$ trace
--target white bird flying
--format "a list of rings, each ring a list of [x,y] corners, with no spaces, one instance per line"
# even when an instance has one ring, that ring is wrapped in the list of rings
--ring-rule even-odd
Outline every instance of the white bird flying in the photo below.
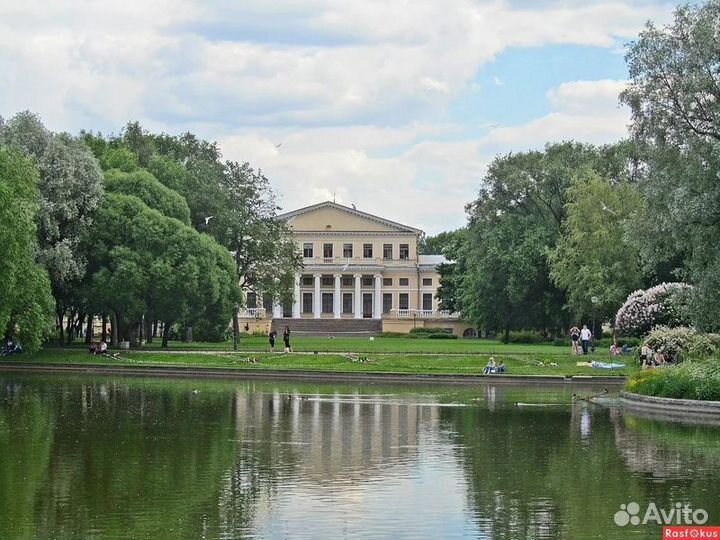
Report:
[[[209,216],[204,218],[205,222],[205,225],[208,225],[209,221],[215,217],[213,216]]]

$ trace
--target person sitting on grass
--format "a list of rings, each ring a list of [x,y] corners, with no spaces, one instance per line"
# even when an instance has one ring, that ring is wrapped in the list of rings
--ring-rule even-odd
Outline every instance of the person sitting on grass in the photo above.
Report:
[[[504,363],[505,362],[501,360],[496,369],[496,373],[505,373],[506,371],[506,367]]]
[[[495,372],[496,368],[495,360],[491,356],[487,364],[484,369],[483,374],[490,374]]]
[[[661,348],[655,353],[654,357],[653,362],[655,366],[662,366],[666,364],[666,360]]]

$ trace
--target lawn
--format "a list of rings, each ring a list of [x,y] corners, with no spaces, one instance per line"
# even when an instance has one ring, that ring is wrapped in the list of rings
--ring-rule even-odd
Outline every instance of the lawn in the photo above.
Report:
[[[14,361],[57,363],[98,363],[136,365],[182,365],[260,370],[266,369],[334,371],[358,372],[363,371],[433,374],[481,374],[490,355],[486,353],[474,354],[457,353],[449,355],[440,354],[394,353],[362,353],[352,356],[337,354],[303,354],[228,352],[217,351],[212,353],[190,352],[167,353],[161,352],[132,352],[121,354],[120,360],[96,356],[78,350],[47,349],[36,354],[13,358]],[[523,352],[519,354],[509,353],[493,353],[496,359],[504,361],[508,369],[508,375],[610,375],[610,371],[575,365],[579,358],[566,353],[547,354]],[[628,375],[638,371],[634,363],[627,362],[627,368],[612,371],[613,375]]]
[[[495,340],[481,339],[440,340],[399,337],[389,338],[377,337],[372,340],[367,337],[340,337],[336,338],[318,337],[293,337],[292,342],[293,350],[297,352],[327,352],[385,353],[456,354],[501,354],[555,356],[571,356],[569,340],[567,347],[561,347],[550,344],[505,344]],[[211,343],[207,342],[194,342],[190,343],[171,341],[168,349],[193,351],[198,350],[232,351],[232,342]],[[268,337],[262,336],[241,337],[239,351],[269,352]],[[608,351],[598,349],[592,359],[607,361],[609,357]],[[152,343],[144,345],[146,349],[160,349],[160,340],[156,339]],[[283,351],[282,339],[277,340],[276,350]]]

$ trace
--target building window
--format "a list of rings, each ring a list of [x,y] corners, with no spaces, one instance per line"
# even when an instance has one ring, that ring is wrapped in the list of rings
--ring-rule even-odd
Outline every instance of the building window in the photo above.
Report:
[[[362,276],[362,285],[365,286],[372,286],[373,284],[373,277],[371,276]]]
[[[406,310],[409,309],[409,294],[407,293],[400,293],[399,296],[398,308],[402,310]]]
[[[314,284],[314,280],[313,276],[303,276],[302,279],[302,284],[305,286],[311,286]]]
[[[333,293],[322,293],[321,302],[322,300],[322,313],[333,313]]]
[[[366,258],[372,258],[373,256],[373,245],[371,244],[363,244],[363,257]]]
[[[389,287],[387,286],[392,286],[393,282],[393,279],[391,278],[383,278],[383,286]]]
[[[392,259],[393,257],[392,248],[393,248],[392,244],[383,244],[383,259]]]
[[[247,308],[257,308],[257,296],[255,292],[248,292],[246,296],[246,300]]]
[[[334,286],[334,277],[332,276],[322,276],[321,279],[321,285],[324,286]]]
[[[304,243],[303,246],[303,254],[304,258],[312,258],[314,257],[313,252],[313,244],[311,243]]]
[[[425,286],[432,286],[432,278],[423,278],[422,281],[422,285]]]
[[[343,257],[348,258],[352,258],[353,256],[353,244],[343,244]]]
[[[303,313],[313,313],[313,293],[307,293],[307,292],[302,295],[302,308]]]
[[[390,313],[392,309],[392,294],[390,293],[384,293],[383,296],[383,313],[386,314]]]
[[[323,245],[323,257],[326,258],[333,258],[333,244],[331,243],[326,243],[324,244]]]
[[[343,276],[342,279],[342,285],[345,286],[353,286],[354,284],[354,278],[351,276]]]
[[[409,259],[409,245],[407,244],[400,244],[399,249],[399,258],[402,259]]]
[[[344,314],[349,314],[353,313],[353,297],[352,293],[343,293],[342,302],[342,310]]]
[[[409,286],[409,278],[399,278],[399,285],[402,286]]]
[[[424,293],[422,297],[422,302],[423,306],[422,309],[426,311],[432,311],[433,308],[432,303],[433,297],[432,293]]]

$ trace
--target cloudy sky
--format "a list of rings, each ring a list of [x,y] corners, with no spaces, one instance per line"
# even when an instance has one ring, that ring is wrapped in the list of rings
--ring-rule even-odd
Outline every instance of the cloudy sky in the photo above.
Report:
[[[0,4],[0,114],[7,116],[26,108],[39,113],[49,128],[77,133],[82,128],[117,133],[128,120],[139,120],[147,129],[175,134],[189,130],[220,143],[226,158],[248,162],[267,173],[287,210],[331,199],[435,233],[464,225],[464,204],[474,198],[488,162],[497,154],[542,147],[545,142],[573,138],[601,144],[624,137],[629,114],[616,103],[626,75],[623,45],[634,38],[647,20],[668,22],[675,2],[656,0],[121,0],[3,0]]]

